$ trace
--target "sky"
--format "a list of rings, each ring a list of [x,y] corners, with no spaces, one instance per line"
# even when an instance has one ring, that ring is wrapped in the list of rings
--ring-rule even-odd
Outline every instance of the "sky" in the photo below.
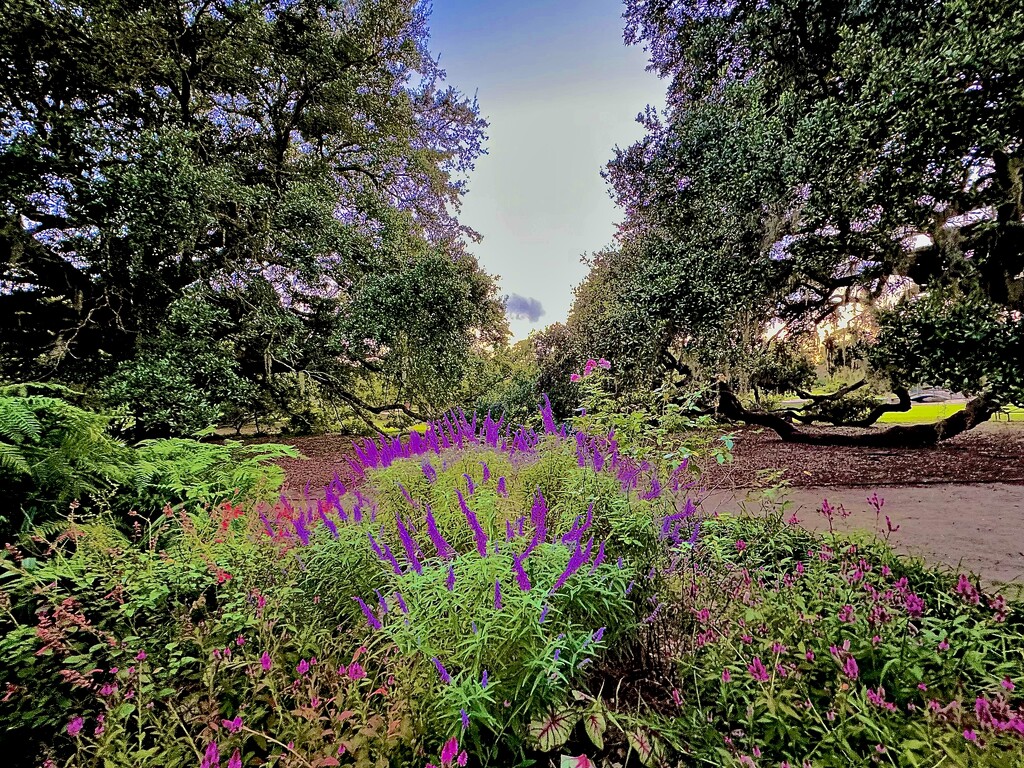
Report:
[[[523,338],[532,330],[565,319],[572,301],[572,291],[588,271],[580,258],[611,243],[620,216],[599,173],[617,145],[627,146],[643,134],[634,118],[649,104],[663,106],[665,85],[645,70],[646,58],[642,48],[626,47],[622,41],[622,0],[434,0],[431,22],[431,48],[448,74],[447,82],[479,100],[481,112],[489,121],[487,149],[470,178],[460,220],[483,235],[483,241],[471,247],[485,270],[498,276],[502,294],[509,297],[510,323],[515,339]]]

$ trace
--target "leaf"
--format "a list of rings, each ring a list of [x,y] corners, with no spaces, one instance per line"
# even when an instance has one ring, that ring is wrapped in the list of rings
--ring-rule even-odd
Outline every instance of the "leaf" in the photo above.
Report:
[[[658,751],[657,744],[649,734],[641,729],[627,734],[627,739],[630,746],[637,754],[641,761],[646,766],[652,766],[656,764],[658,755]]]
[[[578,756],[561,755],[560,760],[560,768],[596,768],[595,763],[587,756],[582,754]]]
[[[552,709],[540,719],[532,722],[529,729],[530,736],[536,741],[541,751],[551,751],[564,744],[568,739],[572,730],[579,718],[578,713],[571,709],[564,708],[556,711]]]
[[[603,734],[607,727],[607,722],[603,712],[600,708],[595,708],[586,713],[584,717],[584,727],[587,735],[595,746],[600,750],[604,750]]]

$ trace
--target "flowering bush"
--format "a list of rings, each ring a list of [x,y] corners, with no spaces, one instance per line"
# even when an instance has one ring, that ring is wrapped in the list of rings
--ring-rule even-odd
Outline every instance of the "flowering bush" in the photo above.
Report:
[[[124,532],[104,516],[74,520],[65,532],[5,551],[2,566],[3,744],[12,765],[126,766],[143,764],[216,766],[511,765],[563,752],[576,764],[683,764],[817,766],[901,764],[1015,765],[1024,742],[1022,611],[966,574],[949,575],[893,554],[883,538],[895,528],[877,497],[869,499],[882,538],[817,536],[783,516],[700,519],[684,463],[665,475],[652,463],[623,454],[614,435],[584,433],[556,423],[545,406],[539,432],[453,415],[406,439],[367,440],[356,447],[359,483],[349,489],[336,479],[318,496],[260,506],[182,506]],[[823,516],[847,515],[825,502]]]

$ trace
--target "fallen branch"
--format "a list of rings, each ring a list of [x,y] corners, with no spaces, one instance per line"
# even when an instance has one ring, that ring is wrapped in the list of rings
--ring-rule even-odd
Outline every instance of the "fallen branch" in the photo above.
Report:
[[[749,410],[743,405],[725,382],[719,382],[718,413],[728,419],[769,428],[776,432],[784,442],[817,445],[877,447],[922,447],[933,446],[964,432],[989,419],[999,408],[998,403],[983,395],[970,400],[963,410],[931,424],[895,425],[879,430],[863,427],[857,432],[840,432],[825,428],[801,428],[775,414]],[[891,410],[908,410],[909,395],[901,396],[901,403],[877,407]]]

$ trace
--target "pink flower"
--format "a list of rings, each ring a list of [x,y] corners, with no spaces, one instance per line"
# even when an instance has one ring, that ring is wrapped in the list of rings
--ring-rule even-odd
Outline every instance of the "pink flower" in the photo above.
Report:
[[[741,552],[747,548],[747,543],[742,539],[738,539],[735,544],[736,549]]]
[[[963,731],[963,735],[965,739],[969,742],[977,742],[978,738],[976,733],[972,729],[968,729]]]
[[[309,671],[310,665],[308,661],[302,658],[296,667],[297,673],[301,676],[303,676]]]
[[[456,761],[459,767],[463,768],[467,765],[468,757],[467,752],[464,750],[460,752]]]
[[[859,674],[859,668],[855,659],[851,656],[846,659],[843,669],[845,675],[852,680],[858,679]]]
[[[748,667],[748,671],[753,679],[760,682],[766,682],[770,680],[770,676],[765,666],[759,657],[754,657],[753,661]]]
[[[260,658],[260,663],[264,671],[269,671],[272,665],[271,658],[268,653],[269,652],[264,651]]]
[[[948,650],[950,646],[946,640],[941,640],[938,645],[938,651],[944,651]]]
[[[809,649],[805,652],[805,657],[809,662],[813,662],[815,658],[815,655],[813,651]]]
[[[135,659],[138,661],[144,661],[147,657],[145,650],[141,650],[136,654]]]
[[[796,513],[793,513],[787,520],[787,524],[791,526],[795,526],[799,525],[800,521]]]
[[[1001,682],[1001,686],[1008,691],[1014,691],[1015,687],[1014,683],[1008,678],[1004,678]]]
[[[236,639],[236,645],[240,646],[244,645],[246,641],[244,637],[239,635]]]
[[[772,648],[773,654],[779,655],[784,654],[788,650],[786,646],[778,642],[774,642]]]
[[[927,686],[926,684],[922,682],[917,685],[918,689],[922,691],[927,691]]]
[[[74,737],[80,733],[84,724],[84,720],[81,716],[77,716],[67,723],[66,729],[69,736]]]
[[[611,366],[611,362],[602,357],[599,360],[597,364],[600,367],[605,370],[610,370]]]
[[[100,695],[104,697],[108,697],[112,695],[117,692],[118,688],[117,684],[107,683],[102,686],[100,691]]]
[[[458,752],[458,741],[453,737],[443,746],[440,757],[442,765],[450,765],[456,757]]]
[[[854,613],[853,605],[846,604],[839,610],[838,617],[841,622],[848,623],[855,623],[856,619]]]
[[[572,373],[570,376],[570,381],[574,383],[580,381],[581,377],[578,373]]]
[[[362,679],[366,677],[366,673],[364,669],[360,664],[353,662],[348,669],[348,674],[351,679],[356,680]]]
[[[242,763],[239,749],[237,747],[233,752],[229,760],[228,764],[228,768],[242,768]]]
[[[239,715],[230,720],[226,719],[222,720],[222,725],[232,734],[238,732],[242,727],[242,719]]]
[[[731,674],[728,668],[723,669],[721,677],[722,681],[727,683],[731,681]]]
[[[923,613],[925,606],[924,602],[918,595],[911,593],[905,597],[905,605],[908,615],[912,617],[920,617]]]

